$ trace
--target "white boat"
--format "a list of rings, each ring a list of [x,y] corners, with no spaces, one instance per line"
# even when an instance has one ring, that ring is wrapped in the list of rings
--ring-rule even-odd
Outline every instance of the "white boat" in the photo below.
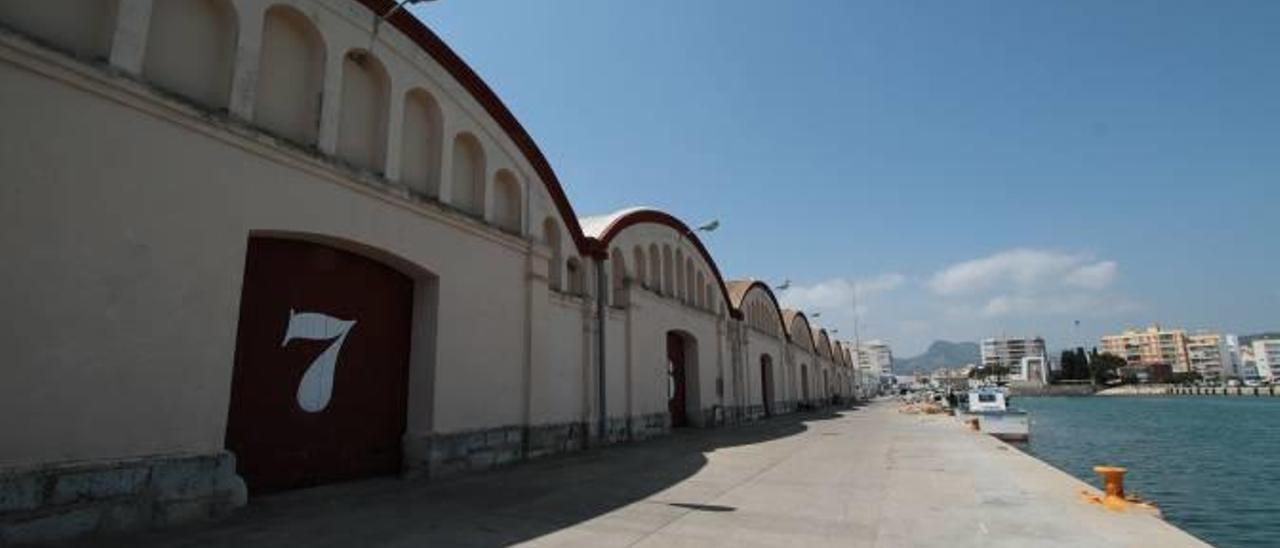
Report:
[[[1007,396],[1005,392],[993,387],[983,387],[971,390],[968,394],[967,411],[968,418],[977,419],[979,430],[1004,441],[1028,441],[1030,434],[1030,425],[1029,414],[1025,411],[1009,408],[1007,404]]]

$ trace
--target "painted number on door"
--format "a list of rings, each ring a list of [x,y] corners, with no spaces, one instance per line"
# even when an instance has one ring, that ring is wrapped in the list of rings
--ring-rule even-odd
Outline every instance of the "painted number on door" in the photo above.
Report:
[[[291,309],[289,320],[282,346],[287,346],[291,340],[334,340],[331,344],[309,365],[298,387],[296,397],[299,406],[305,411],[315,413],[326,408],[331,398],[333,387],[333,381],[339,354],[347,336],[356,323],[356,320],[343,320],[320,313],[308,312],[296,312]]]

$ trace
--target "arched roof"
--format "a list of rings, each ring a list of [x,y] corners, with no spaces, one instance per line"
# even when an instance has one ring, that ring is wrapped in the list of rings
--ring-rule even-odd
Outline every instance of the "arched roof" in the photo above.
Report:
[[[825,328],[819,328],[817,332],[814,334],[815,348],[819,350],[818,355],[824,355],[829,358],[832,357],[829,336]]]
[[[432,31],[406,9],[400,9],[387,18],[388,22],[418,45],[427,54],[444,68],[485,110],[498,124],[519,149],[543,182],[578,249],[580,254],[589,254],[591,249],[574,212],[553,169],[532,138],[515,117],[485,82],[448,46]],[[358,0],[358,2],[378,15],[386,14],[398,5],[396,0]]]
[[[687,225],[677,218],[667,213],[652,208],[635,207],[604,215],[584,218],[579,226],[583,227],[585,235],[590,243],[589,247],[597,257],[607,257],[611,241],[628,227],[640,224],[648,223],[666,226],[674,230],[688,240],[699,253],[710,269],[719,288],[731,316],[738,319],[743,318],[740,309],[733,305],[727,286],[717,265],[701,241]]]
[[[763,291],[772,303],[774,309],[778,316],[778,321],[783,327],[782,331],[785,337],[789,340],[790,336],[786,325],[786,321],[782,314],[782,310],[775,295],[767,284],[758,280],[749,279],[747,280],[735,280],[727,282],[730,299],[730,305],[733,309],[741,311],[744,299],[751,290],[757,288]]]
[[[806,332],[803,334],[808,340],[810,349],[814,349],[816,346],[814,343],[813,334],[811,325],[806,316],[802,312],[792,309],[786,309],[782,311],[784,321],[784,327],[786,328],[790,340],[794,341],[797,334],[791,332],[794,321],[797,317],[803,320]]]

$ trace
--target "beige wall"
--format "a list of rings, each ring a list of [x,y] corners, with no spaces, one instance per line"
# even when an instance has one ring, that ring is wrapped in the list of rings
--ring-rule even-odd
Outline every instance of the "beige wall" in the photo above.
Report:
[[[206,451],[220,448],[245,246],[250,231],[267,230],[329,235],[385,250],[440,278],[436,430],[521,422],[520,407],[500,405],[509,398],[474,398],[467,394],[520,394],[523,318],[509,313],[523,304],[526,244],[490,229],[462,225],[426,205],[414,206],[325,173],[328,169],[231,140],[216,139],[7,65],[3,66],[3,141],[23,144],[0,151],[6,166],[33,166],[27,177],[4,186],[3,253],[23,258],[24,268],[4,270],[3,285],[24,290],[6,293],[6,310],[26,319],[3,333],[14,360],[0,388],[6,432],[16,432],[23,439],[3,446],[2,463],[73,459],[86,455],[118,457],[158,452]],[[77,162],[62,161],[66,150],[77,150]],[[114,128],[111,133],[85,131],[93,126]]]
[[[87,58],[106,58],[110,51],[118,2],[114,0],[39,0],[39,9],[33,9],[36,3],[29,0],[0,0],[0,20],[4,25],[61,48],[75,55]]]
[[[75,54],[102,56],[142,81],[110,73],[20,37],[0,36],[0,161],[10,173],[0,190],[0,252],[9,259],[0,271],[0,303],[11,323],[0,335],[9,356],[0,376],[0,467],[222,450],[245,254],[250,234],[271,234],[325,242],[383,261],[417,280],[409,397],[409,435],[594,420],[597,409],[596,263],[579,255],[571,230],[527,157],[467,91],[397,30],[385,25],[369,53],[370,13],[350,0],[178,0],[134,1],[117,12],[113,3],[65,0],[36,4],[0,0],[0,21]],[[773,355],[777,400],[788,399],[795,351],[780,338],[752,332],[745,364],[733,364],[732,324],[712,268],[684,236],[664,225],[639,223],[614,240],[633,280],[640,268],[670,280],[663,294],[628,281],[609,297],[626,296],[606,321],[606,383],[610,416],[666,413],[666,332],[678,331],[697,341],[689,381],[689,420],[701,423],[703,408],[759,402],[759,351]],[[565,263],[580,262],[576,296],[549,287],[567,287]],[[635,262],[635,248],[643,249],[644,266]]]

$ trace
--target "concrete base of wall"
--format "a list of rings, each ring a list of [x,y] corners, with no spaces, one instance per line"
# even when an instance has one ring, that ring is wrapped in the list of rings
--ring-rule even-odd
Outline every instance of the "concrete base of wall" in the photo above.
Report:
[[[235,472],[235,458],[229,452],[212,455],[145,458],[103,463],[43,467],[0,471],[0,544],[57,541],[91,534],[132,531],[224,516],[246,502],[247,490],[242,480]]]
[[[584,450],[599,443],[594,424],[582,422],[530,426],[517,425],[408,438],[404,440],[404,476],[416,477],[442,478],[470,472],[483,471],[525,460]],[[645,415],[609,418],[606,444],[643,440],[667,434],[670,430],[668,413],[656,413]]]

